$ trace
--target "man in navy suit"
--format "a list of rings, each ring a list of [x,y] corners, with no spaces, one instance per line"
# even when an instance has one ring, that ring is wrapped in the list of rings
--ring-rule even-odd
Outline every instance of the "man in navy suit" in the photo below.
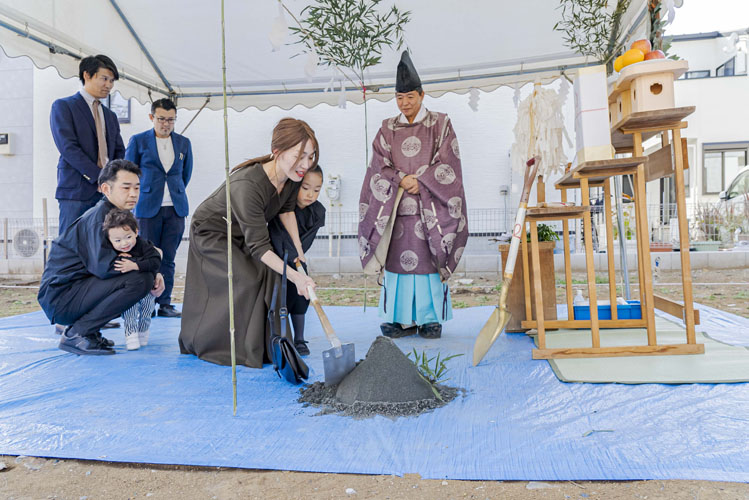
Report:
[[[189,212],[186,189],[192,173],[193,161],[190,140],[173,131],[176,118],[176,108],[173,102],[166,98],[153,102],[149,116],[153,124],[153,129],[131,136],[124,158],[139,166],[142,172],[140,197],[135,209],[135,214],[138,219],[141,235],[163,251],[160,273],[164,276],[165,290],[156,300],[159,305],[158,315],[165,317],[180,317],[181,315],[171,304],[171,294],[174,282],[175,257],[185,229],[185,218]]]
[[[102,198],[97,185],[100,171],[110,160],[123,158],[125,151],[117,117],[114,113],[101,104],[99,99],[107,98],[120,74],[111,59],[104,55],[84,57],[79,64],[79,77],[84,87],[75,95],[57,100],[52,105],[50,120],[52,135],[60,154],[57,170],[57,186],[56,195],[59,205],[59,234],[63,233],[68,226]]]

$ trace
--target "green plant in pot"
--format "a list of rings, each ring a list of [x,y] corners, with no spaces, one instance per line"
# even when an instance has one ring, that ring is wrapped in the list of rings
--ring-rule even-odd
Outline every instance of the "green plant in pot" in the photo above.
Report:
[[[548,225],[544,224],[538,224],[537,226],[538,242],[556,241],[560,239],[559,235],[553,228]],[[531,240],[530,232],[527,230],[527,241],[530,242]]]

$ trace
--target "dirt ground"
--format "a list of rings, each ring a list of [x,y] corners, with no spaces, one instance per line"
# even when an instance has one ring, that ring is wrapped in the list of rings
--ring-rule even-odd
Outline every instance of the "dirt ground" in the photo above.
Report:
[[[0,456],[0,499],[70,499],[77,500],[141,498],[188,499],[334,499],[342,498],[394,499],[530,499],[672,499],[709,500],[716,499],[749,500],[749,484],[682,480],[664,481],[612,481],[522,482],[426,480],[417,475],[385,476],[311,473],[135,464],[6,456]],[[749,318],[749,269],[693,271],[695,301]],[[452,284],[453,304],[456,308],[495,304],[498,299],[498,275],[479,277],[456,278]],[[361,276],[316,276],[321,302],[333,305],[363,305],[365,281]],[[0,290],[0,316],[9,316],[38,310],[35,281],[22,281],[0,280]],[[656,278],[655,292],[674,299],[681,298],[678,272],[662,271]],[[367,305],[375,308],[380,290],[372,279],[367,279]],[[563,276],[557,275],[558,303],[563,303]],[[181,302],[183,277],[179,277],[175,289],[175,302]],[[575,273],[572,278],[574,287],[584,288],[584,275]],[[635,283],[632,288],[636,299],[637,288]],[[602,283],[601,288],[607,291],[607,285]],[[456,280],[471,279],[471,283]]]
[[[408,474],[403,477],[389,476],[329,474],[172,466],[156,466],[144,464],[124,464],[22,457],[17,464],[15,457],[0,456],[0,462],[4,461],[11,469],[0,472],[0,496],[10,499],[71,499],[75,500],[152,498],[157,499],[258,499],[267,500],[298,499],[311,500],[348,498],[352,499],[405,500],[468,499],[486,500],[587,499],[623,500],[628,499],[677,500],[749,500],[749,485],[741,483],[715,483],[696,481],[558,482],[527,482],[425,480],[414,474]]]

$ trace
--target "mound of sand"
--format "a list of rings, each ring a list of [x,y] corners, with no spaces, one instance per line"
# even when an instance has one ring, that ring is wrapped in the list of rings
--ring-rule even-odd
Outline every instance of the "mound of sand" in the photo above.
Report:
[[[368,352],[365,359],[359,362],[354,370],[337,386],[327,387],[321,382],[316,382],[300,390],[301,395],[298,401],[304,404],[323,408],[320,414],[336,413],[357,418],[363,418],[379,415],[390,417],[414,416],[445,405],[457,396],[459,389],[440,385],[435,386],[442,399],[437,398],[429,383],[421,377],[415,364],[407,358],[391,339],[380,336],[375,339]]]
[[[336,400],[344,404],[350,405],[356,402],[377,403],[397,403],[412,402],[433,399],[437,399],[430,385],[420,374],[416,366],[396,345],[391,339],[383,336],[378,336],[370,348],[364,360],[358,364],[354,370],[341,381],[336,392]]]

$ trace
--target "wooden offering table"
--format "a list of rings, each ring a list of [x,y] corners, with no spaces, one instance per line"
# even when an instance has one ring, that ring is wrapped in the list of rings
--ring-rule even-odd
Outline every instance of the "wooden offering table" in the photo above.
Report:
[[[556,182],[555,187],[561,190],[562,201],[567,202],[567,189],[581,189],[582,206],[541,208],[529,208],[525,220],[530,224],[531,244],[531,258],[535,276],[538,276],[538,243],[536,225],[539,220],[563,220],[566,288],[568,320],[543,321],[543,300],[537,283],[535,296],[531,299],[526,293],[526,301],[534,300],[537,318],[531,318],[528,304],[523,328],[536,328],[538,335],[538,348],[533,350],[533,359],[542,359],[572,357],[592,357],[675,354],[696,354],[704,352],[704,346],[695,343],[693,329],[685,344],[658,345],[656,340],[654,306],[658,305],[653,293],[646,197],[646,165],[649,158],[642,156],[641,146],[635,157],[585,162],[579,165]],[[611,202],[610,178],[617,175],[633,175],[635,191],[636,234],[640,295],[641,319],[618,319]],[[604,204],[606,229],[609,287],[609,298],[612,316],[611,320],[599,320],[598,312],[593,247],[589,191],[590,187],[602,187],[604,191]],[[585,248],[590,314],[590,320],[574,320],[568,220],[582,218],[585,234]],[[591,328],[591,347],[546,349],[546,328]],[[646,328],[648,345],[601,347],[599,328]],[[691,309],[691,294],[688,302]],[[683,193],[683,178],[681,186]]]
[[[689,168],[685,139],[681,139],[681,129],[686,128],[688,124],[684,119],[695,111],[695,106],[682,107],[633,113],[625,117],[612,127],[612,141],[617,153],[629,151],[635,156],[641,156],[643,152],[642,142],[657,134],[661,136],[661,149],[649,155],[649,161],[645,172],[646,182],[673,175],[675,183],[675,193],[679,233],[679,245],[683,298],[683,304],[658,296],[654,297],[656,307],[683,320],[686,327],[687,344],[695,345],[695,325],[699,323],[699,312],[694,309],[692,287],[691,264],[689,250],[690,245],[684,176],[684,170]]]

